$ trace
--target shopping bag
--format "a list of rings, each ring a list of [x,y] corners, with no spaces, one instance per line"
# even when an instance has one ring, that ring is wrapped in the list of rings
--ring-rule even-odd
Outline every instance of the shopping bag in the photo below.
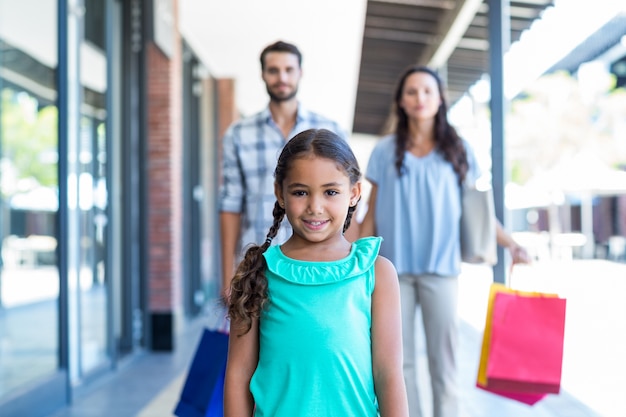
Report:
[[[223,405],[224,388],[225,370],[225,366],[220,376],[216,382],[207,410],[204,417],[223,417],[224,410]]]
[[[209,329],[205,328],[195,353],[184,384],[179,401],[174,411],[174,415],[181,417],[221,417],[223,414],[222,410],[224,375],[226,363],[228,346],[228,334],[223,331]]]
[[[485,325],[483,336],[476,386],[479,388],[492,393],[530,405],[533,405],[540,400],[544,398],[547,394],[530,394],[510,392],[499,390],[489,386],[486,375],[487,365],[490,349],[493,309],[494,301],[496,292],[500,290],[506,290],[506,287],[494,283],[490,288]]]
[[[560,388],[563,348],[566,300],[554,294],[513,290],[502,284],[493,283],[491,287],[485,328],[476,385],[485,390],[532,405],[550,393],[558,393]]]
[[[462,190],[462,210],[460,222],[460,244],[462,261],[467,263],[495,265],[497,261],[496,224],[496,219],[492,189],[483,190],[463,185]]]
[[[533,293],[501,293],[496,294],[494,303],[491,344],[491,350],[487,370],[487,376],[491,386],[501,389],[535,393],[559,393],[562,367],[566,300],[553,294]]]

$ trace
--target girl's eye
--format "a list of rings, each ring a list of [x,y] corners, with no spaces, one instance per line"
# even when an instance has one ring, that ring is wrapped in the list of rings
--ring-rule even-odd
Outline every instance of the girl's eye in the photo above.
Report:
[[[301,190],[297,190],[292,192],[292,195],[297,196],[302,196],[306,195],[306,192]]]
[[[339,192],[335,190],[327,190],[327,192],[326,193],[331,196],[335,196],[335,195],[339,194]]]

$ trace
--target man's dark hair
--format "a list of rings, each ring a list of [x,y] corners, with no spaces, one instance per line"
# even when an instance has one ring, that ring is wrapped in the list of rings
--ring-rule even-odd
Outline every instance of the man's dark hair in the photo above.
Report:
[[[294,45],[283,41],[278,41],[274,43],[267,46],[262,52],[260,56],[261,68],[263,71],[265,68],[265,58],[268,53],[273,52],[281,52],[294,54],[298,59],[298,63],[301,68],[302,61],[302,55],[298,48]]]

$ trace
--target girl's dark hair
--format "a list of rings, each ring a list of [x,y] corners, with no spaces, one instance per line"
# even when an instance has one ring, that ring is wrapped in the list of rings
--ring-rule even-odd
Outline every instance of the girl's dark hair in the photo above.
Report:
[[[430,68],[422,66],[410,66],[404,71],[399,80],[395,91],[393,107],[395,112],[395,133],[396,137],[395,164],[399,177],[404,171],[404,158],[409,139],[409,128],[407,115],[400,105],[405,84],[408,77],[414,73],[421,72],[429,74],[436,80],[441,100],[441,104],[435,117],[434,136],[436,150],[442,154],[445,160],[451,163],[461,185],[464,180],[468,170],[467,156],[463,142],[453,126],[448,122],[447,115],[448,110],[445,98],[443,83],[438,74]]]
[[[247,250],[243,259],[239,264],[232,282],[228,308],[228,314],[230,318],[242,324],[242,328],[237,329],[243,334],[247,333],[250,329],[254,318],[259,318],[268,301],[268,284],[265,275],[266,264],[263,254],[271,244],[272,239],[276,236],[286,212],[276,200],[273,211],[274,221],[268,232],[266,241],[260,245],[253,245]],[[278,159],[274,174],[276,184],[282,186],[294,160],[308,156],[313,156],[333,160],[348,176],[352,185],[356,184],[361,178],[361,173],[357,160],[348,143],[335,133],[325,129],[309,129],[298,134],[287,142]],[[356,204],[349,207],[343,229],[344,233],[350,225],[352,217],[356,209]]]

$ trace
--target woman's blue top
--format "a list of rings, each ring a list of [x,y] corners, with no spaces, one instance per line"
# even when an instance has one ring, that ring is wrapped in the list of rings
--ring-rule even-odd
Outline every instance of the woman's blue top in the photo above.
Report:
[[[405,152],[404,164],[405,172],[399,177],[395,164],[395,135],[390,135],[381,139],[371,153],[367,167],[366,178],[377,186],[375,214],[375,233],[384,238],[380,254],[391,260],[399,274],[435,274],[445,276],[459,276],[461,264],[459,227],[461,212],[461,188],[451,163],[445,160],[442,154],[435,150],[422,157],[417,157],[409,152]],[[464,140],[469,166],[465,184],[473,185],[479,176],[479,171],[472,148]]]

